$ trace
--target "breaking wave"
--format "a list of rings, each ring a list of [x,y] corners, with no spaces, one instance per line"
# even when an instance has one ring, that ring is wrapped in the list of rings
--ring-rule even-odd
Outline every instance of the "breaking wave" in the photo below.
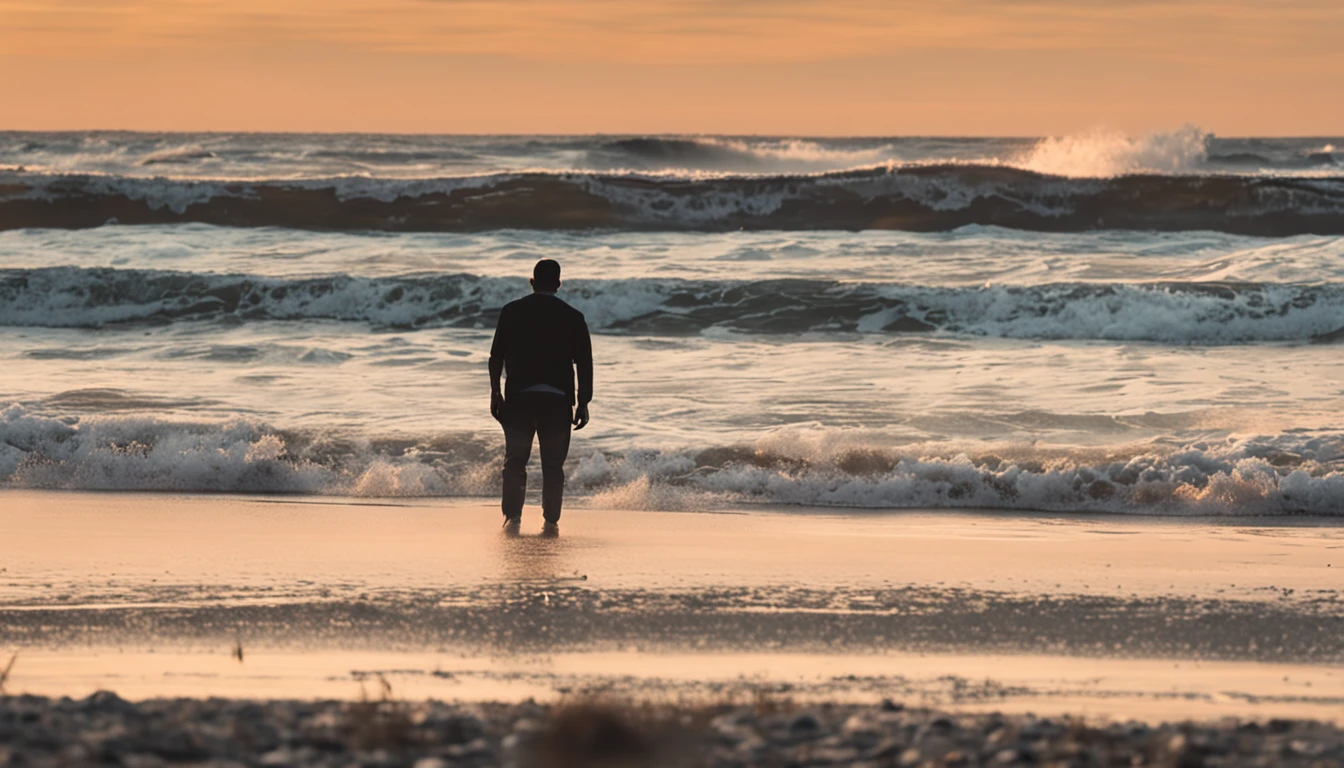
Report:
[[[483,441],[449,435],[420,440],[372,439],[321,433],[283,432],[260,422],[241,418],[224,422],[185,422],[135,416],[74,416],[54,418],[13,405],[0,412],[0,484],[11,487],[53,489],[326,494],[366,496],[429,496],[482,494],[492,487],[477,470],[486,467],[487,450]]]
[[[1002,446],[997,454],[940,451],[935,448],[879,449],[845,442],[811,441],[793,433],[776,433],[750,445],[667,451],[652,449],[576,456],[569,472],[568,491],[594,505],[654,509],[711,508],[718,505],[753,503],[868,508],[975,508],[1183,515],[1339,514],[1344,508],[1344,434],[1264,436],[1172,447],[1147,446],[1076,453],[1025,446]],[[190,423],[129,416],[48,416],[14,405],[0,412],[0,485],[13,488],[318,494],[372,497],[489,496],[498,493],[498,444],[469,435],[440,435],[414,439],[382,439],[283,431],[244,418],[220,423]]]
[[[946,332],[982,336],[1040,339],[1089,339],[1214,344],[1266,341],[1337,341],[1344,337],[1344,285],[1183,282],[1137,284],[1081,283],[963,288],[807,280],[728,281],[640,278],[567,282],[565,299],[586,314],[590,326],[598,332],[673,335],[721,331],[749,334]],[[54,267],[0,270],[0,325],[90,328],[126,323],[163,323],[178,320],[334,320],[400,328],[449,327],[493,327],[499,308],[525,290],[523,280],[458,274],[375,278],[340,275],[303,279],[108,268]]]
[[[1043,139],[1015,164],[1025,169],[1045,174],[1076,178],[1109,177],[1138,173],[1162,173],[1173,174],[1190,173],[1199,169],[1208,158],[1208,147],[1213,136],[1196,127],[1188,125],[1174,132],[1155,132],[1136,138],[1118,131],[1097,129],[1087,133]]]
[[[1112,178],[1070,178],[1000,165],[952,165],[875,168],[822,174],[696,177],[618,173],[524,173],[409,180],[354,177],[292,181],[235,182],[0,172],[0,229],[93,227],[108,223],[153,224],[192,222],[241,227],[271,226],[318,230],[477,231],[500,229],[584,230],[589,229],[716,231],[736,230],[891,229],[915,231],[947,231],[972,224],[1040,231],[1074,232],[1109,229],[1206,230],[1253,235],[1344,234],[1344,176],[1296,177],[1229,175],[1123,175]],[[1056,173],[1067,173],[1080,151],[1061,148],[1043,153],[1038,163]]]

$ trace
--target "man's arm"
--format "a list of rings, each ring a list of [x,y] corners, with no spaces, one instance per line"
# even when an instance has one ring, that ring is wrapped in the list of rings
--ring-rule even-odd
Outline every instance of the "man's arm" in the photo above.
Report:
[[[582,406],[590,402],[593,396],[593,364],[591,342],[589,331],[584,319],[580,315],[576,336],[574,358],[578,383],[577,396],[578,404]]]
[[[593,364],[590,334],[585,321],[580,314],[577,328],[574,349],[574,359],[578,383],[577,394],[578,406],[576,410],[574,422],[575,430],[582,429],[589,421],[588,405],[593,395]]]
[[[501,380],[510,341],[510,325],[507,319],[505,311],[501,310],[494,336],[489,361],[489,370],[491,390],[491,413],[496,419],[500,419],[503,400]]]

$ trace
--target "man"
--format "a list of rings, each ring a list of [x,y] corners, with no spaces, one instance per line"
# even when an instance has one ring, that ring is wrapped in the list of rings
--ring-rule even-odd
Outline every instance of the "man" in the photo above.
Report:
[[[519,530],[527,481],[526,466],[530,458],[534,433],[539,440],[543,480],[543,536],[557,536],[565,480],[563,467],[571,438],[570,428],[581,429],[589,422],[588,405],[592,397],[593,368],[590,335],[583,315],[555,295],[561,285],[559,263],[545,258],[534,266],[531,295],[508,304],[501,310],[488,362],[491,381],[491,414],[502,424],[505,435],[502,505],[505,533],[515,536]],[[505,389],[501,391],[501,374],[505,375]]]

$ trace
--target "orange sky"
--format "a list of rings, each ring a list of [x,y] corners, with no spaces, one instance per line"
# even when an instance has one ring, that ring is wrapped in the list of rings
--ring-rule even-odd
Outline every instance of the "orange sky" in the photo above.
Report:
[[[760,0],[0,0],[0,129],[289,130],[484,133],[700,132],[786,134],[1059,134],[1101,125],[1141,132],[1192,123],[1223,135],[1344,135],[1344,1],[1332,0]]]

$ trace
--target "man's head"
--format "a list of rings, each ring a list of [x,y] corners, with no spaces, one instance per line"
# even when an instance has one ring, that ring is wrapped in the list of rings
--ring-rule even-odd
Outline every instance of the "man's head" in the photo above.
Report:
[[[552,293],[557,291],[561,284],[561,268],[557,261],[550,259],[544,259],[537,262],[534,268],[533,276],[530,282],[535,292]]]

